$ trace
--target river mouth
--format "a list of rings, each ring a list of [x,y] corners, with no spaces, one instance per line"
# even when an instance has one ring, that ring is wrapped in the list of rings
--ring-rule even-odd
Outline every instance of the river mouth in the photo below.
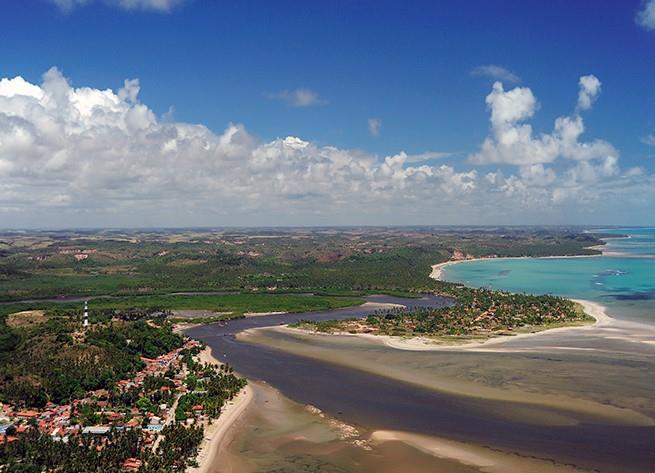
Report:
[[[304,406],[290,400],[265,383],[251,381],[250,386],[254,393],[254,400],[240,420],[237,428],[209,473],[237,472],[242,473],[282,472],[291,473],[321,472],[326,473],[370,473],[395,473],[399,471],[411,473],[437,472],[462,473],[581,473],[586,470],[506,453],[489,448],[472,446],[464,443],[399,431],[373,430],[343,423],[321,412],[312,406]]]
[[[232,321],[222,326],[214,325],[196,327],[187,331],[188,335],[208,343],[216,357],[233,365],[238,372],[250,379],[264,381],[290,399],[302,405],[311,404],[341,421],[362,426],[369,430],[405,431],[479,445],[487,445],[508,452],[610,472],[651,472],[655,459],[655,428],[645,422],[622,422],[566,409],[567,399],[583,399],[613,408],[617,406],[648,420],[655,412],[652,401],[655,388],[652,381],[653,361],[647,356],[579,352],[567,353],[546,350],[522,355],[489,353],[410,353],[353,341],[344,342],[335,337],[333,346],[320,346],[325,340],[313,344],[303,340],[304,352],[289,350],[288,340],[268,334],[268,340],[254,340],[237,334],[248,329],[275,326],[300,318],[340,318],[363,315],[361,308],[325,312],[264,317]],[[491,399],[436,390],[344,362],[343,359],[366,360],[392,370],[406,368],[427,378],[438,376],[470,383],[474,386],[504,390],[512,383],[535,395],[550,394],[561,395],[562,406],[518,403],[514,400]],[[377,303],[417,303],[416,301],[382,297],[373,299]],[[418,304],[449,303],[445,300],[426,298]],[[595,397],[584,399],[584,392],[595,392]],[[324,352],[311,354],[318,344]]]

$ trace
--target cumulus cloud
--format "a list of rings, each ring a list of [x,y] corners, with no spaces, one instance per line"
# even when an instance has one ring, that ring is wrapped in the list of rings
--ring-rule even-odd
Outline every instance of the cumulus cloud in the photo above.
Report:
[[[593,75],[588,75],[580,77],[579,81],[579,86],[580,88],[578,98],[578,109],[582,110],[586,110],[590,109],[600,92],[601,88],[601,83],[599,79]]]
[[[310,89],[304,88],[299,88],[292,90],[285,90],[268,95],[268,98],[275,100],[280,100],[285,102],[292,107],[307,107],[325,103],[325,101],[321,99],[318,93]]]
[[[0,219],[5,227],[35,226],[206,225],[244,225],[362,223],[466,223],[529,222],[538,214],[538,222],[561,218],[561,209],[597,210],[599,201],[611,195],[612,206],[624,202],[652,209],[655,180],[640,169],[620,170],[617,153],[600,154],[593,144],[586,148],[575,140],[583,128],[579,116],[560,118],[551,139],[523,136],[520,129],[537,108],[537,101],[529,89],[521,88],[506,92],[497,84],[487,100],[492,112],[492,126],[502,135],[516,128],[523,145],[536,148],[554,143],[555,151],[541,152],[542,159],[510,159],[518,165],[514,171],[461,168],[433,161],[448,154],[437,151],[410,155],[402,151],[384,158],[362,151],[321,145],[293,136],[261,142],[239,124],[230,124],[219,134],[201,125],[159,119],[139,98],[139,81],[127,79],[118,90],[75,87],[55,67],[44,74],[41,84],[33,84],[20,77],[0,80]],[[503,146],[512,147],[511,139],[494,137],[490,138],[499,156],[509,156]],[[569,166],[553,164],[550,154],[563,157]]]
[[[520,82],[520,77],[511,71],[499,65],[490,64],[488,65],[481,65],[474,68],[470,73],[473,76],[480,76],[490,78],[494,80],[512,83]]]
[[[93,3],[99,2],[111,7],[115,7],[126,10],[140,10],[162,12],[169,12],[174,8],[186,2],[188,0],[49,0],[63,11],[68,12],[72,11],[74,8],[87,5]]]
[[[368,121],[368,128],[370,135],[374,137],[379,137],[382,124],[382,123],[381,119],[375,118],[369,118]]]
[[[506,92],[501,82],[496,82],[486,100],[487,105],[491,112],[491,136],[485,139],[480,150],[469,158],[473,164],[502,164],[527,165],[551,163],[560,158],[582,161],[604,159],[618,156],[618,151],[610,144],[602,140],[595,140],[582,143],[579,139],[585,130],[583,120],[579,113],[568,116],[561,116],[555,120],[553,131],[549,134],[534,135],[531,124],[525,122],[534,115],[538,108],[538,102],[531,90],[526,87],[516,87]],[[600,91],[601,83],[595,76],[582,76],[579,82],[580,88],[577,107],[577,111],[589,109]]]
[[[647,0],[643,5],[641,10],[639,10],[635,19],[636,23],[642,27],[648,30],[655,30],[655,0]]]

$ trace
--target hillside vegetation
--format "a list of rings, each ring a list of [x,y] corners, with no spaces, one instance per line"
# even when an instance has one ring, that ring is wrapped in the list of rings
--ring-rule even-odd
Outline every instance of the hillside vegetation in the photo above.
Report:
[[[599,253],[589,247],[603,243],[596,236],[569,228],[419,228],[278,229],[226,230],[134,232],[39,232],[0,235],[0,299],[7,300],[84,295],[106,295],[131,296],[180,292],[214,292],[269,293],[302,292],[347,295],[375,292],[417,292],[435,289],[436,284],[428,278],[430,265],[450,259],[455,252],[469,256],[543,256]]]

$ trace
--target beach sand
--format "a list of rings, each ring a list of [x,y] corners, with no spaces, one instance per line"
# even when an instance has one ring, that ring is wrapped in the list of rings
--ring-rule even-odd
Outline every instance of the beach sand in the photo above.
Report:
[[[382,335],[356,334],[369,338],[374,337],[380,339],[388,346],[396,349],[417,351],[426,350],[468,350],[506,352],[514,351],[513,347],[506,347],[508,343],[518,340],[536,337],[574,330],[588,330],[592,328],[605,327],[613,325],[617,322],[606,313],[605,307],[597,303],[576,298],[574,301],[582,306],[586,314],[596,319],[593,324],[578,324],[552,328],[544,327],[535,327],[533,331],[508,335],[497,335],[481,341],[459,342],[457,340],[437,339],[426,337],[398,337]]]
[[[200,451],[197,458],[198,467],[190,468],[186,471],[190,473],[210,473],[212,471],[212,466],[232,433],[235,422],[239,419],[253,400],[253,393],[251,387],[247,386],[232,400],[227,402],[223,408],[219,418],[213,421],[212,424],[205,426],[205,437],[200,447]],[[221,363],[213,356],[209,347],[206,347],[199,355],[200,361],[211,364],[220,365]]]
[[[370,437],[371,445],[378,445],[390,442],[401,442],[423,452],[438,458],[452,460],[487,473],[568,473],[588,471],[568,465],[557,464],[553,462],[535,458],[506,453],[496,449],[429,436],[405,432],[385,430],[373,431]]]

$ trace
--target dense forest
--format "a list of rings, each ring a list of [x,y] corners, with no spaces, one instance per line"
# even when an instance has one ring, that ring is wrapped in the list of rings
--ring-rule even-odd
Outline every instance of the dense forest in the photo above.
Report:
[[[144,366],[140,357],[152,358],[182,346],[182,337],[173,333],[170,325],[155,326],[143,321],[126,322],[120,321],[94,324],[91,330],[79,332],[79,323],[64,316],[50,317],[35,326],[11,329],[14,343],[4,347],[0,354],[0,402],[22,403],[28,406],[43,406],[46,402],[63,403],[82,396],[90,390],[114,388],[116,381],[126,378]]]

